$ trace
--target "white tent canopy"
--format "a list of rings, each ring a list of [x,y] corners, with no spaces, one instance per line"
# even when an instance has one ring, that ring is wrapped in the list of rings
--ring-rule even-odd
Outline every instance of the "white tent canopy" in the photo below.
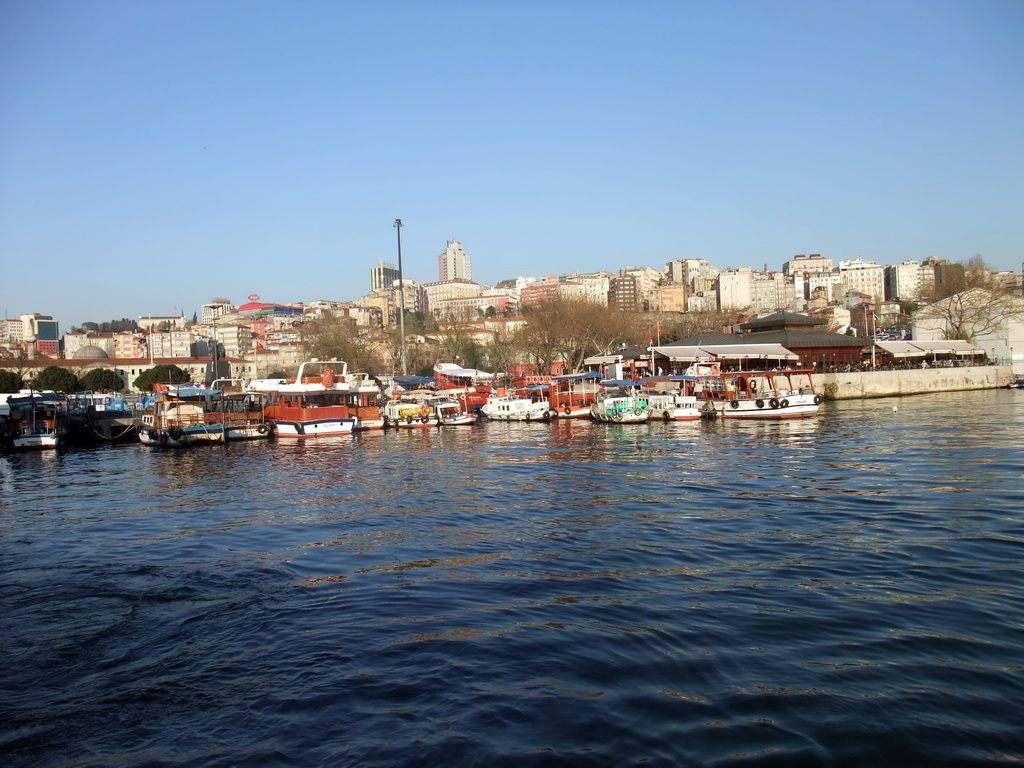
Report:
[[[874,344],[883,351],[894,357],[923,357],[930,354],[983,355],[985,351],[973,347],[969,342],[960,340],[944,340],[940,341],[879,341]]]
[[[800,357],[779,344],[738,344],[722,345],[681,346],[657,346],[650,348],[655,352],[674,361],[692,361],[711,357],[726,360],[763,359],[774,360],[798,360]]]

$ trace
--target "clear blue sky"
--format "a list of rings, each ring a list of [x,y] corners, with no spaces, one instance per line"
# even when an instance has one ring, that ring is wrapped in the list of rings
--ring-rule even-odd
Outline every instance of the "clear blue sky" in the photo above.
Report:
[[[252,292],[269,301],[352,300],[369,290],[369,271],[377,260],[396,261],[395,217],[401,217],[404,273],[423,282],[437,279],[436,257],[452,237],[463,242],[479,282],[640,264],[660,268],[673,258],[703,257],[720,267],[778,267],[795,253],[896,262],[933,255],[960,261],[978,252],[994,267],[1019,271],[1024,255],[1024,3],[1019,0],[835,2],[501,0],[452,2],[0,0],[0,310],[53,314],[65,330],[83,321],[192,312],[217,295],[239,302]]]

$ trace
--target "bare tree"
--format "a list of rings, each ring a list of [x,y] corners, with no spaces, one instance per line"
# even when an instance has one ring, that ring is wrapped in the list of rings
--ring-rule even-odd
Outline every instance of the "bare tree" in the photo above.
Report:
[[[641,335],[646,343],[649,334],[643,330],[639,314],[624,312],[582,299],[555,297],[531,308],[525,315],[527,325],[516,333],[516,343],[543,372],[549,371],[555,362],[564,361],[571,370],[578,370],[586,357],[603,352],[627,342],[637,342]]]
[[[1006,291],[993,290],[986,288],[972,288],[943,298],[918,310],[914,318],[915,324],[920,326],[937,327],[943,331],[948,339],[960,339],[973,342],[980,337],[1000,334],[1010,319],[1024,321],[1024,299]]]
[[[737,314],[733,311],[710,311],[708,312],[692,312],[678,313],[663,318],[661,322],[662,338],[665,343],[673,340],[687,338],[705,333],[719,333],[726,326],[736,322]]]
[[[976,254],[966,261],[943,265],[940,279],[921,295],[926,305],[915,314],[915,324],[941,328],[948,339],[974,340],[981,337],[1000,333],[1008,319],[1024,320],[1024,301],[1013,293],[1013,289],[995,278],[981,255]]]

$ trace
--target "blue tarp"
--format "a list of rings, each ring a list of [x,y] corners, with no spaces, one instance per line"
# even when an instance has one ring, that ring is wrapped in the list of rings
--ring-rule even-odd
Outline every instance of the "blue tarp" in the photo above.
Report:
[[[394,382],[404,389],[413,389],[428,385],[434,385],[436,379],[432,378],[407,375],[400,375],[393,378]]]

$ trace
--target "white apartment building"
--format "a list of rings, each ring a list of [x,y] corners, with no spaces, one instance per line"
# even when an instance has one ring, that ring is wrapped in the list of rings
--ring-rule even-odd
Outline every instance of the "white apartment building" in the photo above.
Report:
[[[718,273],[717,269],[704,259],[676,259],[667,263],[665,271],[672,283],[685,285],[694,293],[704,292],[710,289]]]
[[[229,300],[224,298],[213,298],[209,303],[202,305],[200,318],[203,325],[210,324],[227,313],[232,312],[235,308]]]
[[[211,330],[211,335],[223,348],[222,357],[246,357],[252,348],[252,341],[253,337],[252,330],[246,325],[216,325]]]
[[[471,259],[465,255],[462,244],[457,241],[449,240],[445,251],[438,256],[439,281],[444,281],[460,279],[472,281]]]
[[[6,343],[12,345],[20,345],[25,339],[24,324],[21,319],[5,319],[0,325],[0,343]]]
[[[790,278],[799,274],[806,274],[818,272],[831,272],[834,267],[832,259],[823,257],[819,254],[812,254],[808,256],[802,255],[797,255],[783,264],[782,273]]]
[[[838,267],[843,295],[855,293],[870,295],[872,303],[876,304],[885,299],[885,267],[876,263],[864,261],[860,259],[841,260]]]
[[[754,275],[751,267],[742,267],[737,269],[731,269],[720,272],[716,285],[716,291],[718,307],[723,311],[732,309],[747,310],[753,304],[753,289]]]
[[[805,299],[823,301],[827,303],[832,303],[840,300],[841,286],[841,277],[838,271],[809,273],[806,277],[805,290]]]
[[[183,358],[192,357],[193,334],[189,331],[183,330],[173,330],[171,331],[156,331],[145,335],[147,340],[151,357],[156,358]]]
[[[890,299],[908,301],[912,301],[918,298],[920,293],[921,266],[917,261],[909,260],[898,264],[885,267],[886,283],[886,297]]]
[[[611,272],[603,271],[589,273],[571,273],[565,276],[564,281],[575,286],[566,293],[560,291],[560,295],[570,295],[577,296],[588,302],[600,304],[606,306],[608,302],[608,294],[610,287]]]
[[[470,298],[482,295],[486,288],[470,280],[460,279],[453,279],[423,284],[422,288],[425,294],[429,311],[433,312],[436,305],[449,300]]]
[[[781,273],[773,272],[766,273],[755,273],[751,288],[751,295],[750,312],[757,315],[768,314],[783,310],[790,309],[794,302],[794,284]]]

